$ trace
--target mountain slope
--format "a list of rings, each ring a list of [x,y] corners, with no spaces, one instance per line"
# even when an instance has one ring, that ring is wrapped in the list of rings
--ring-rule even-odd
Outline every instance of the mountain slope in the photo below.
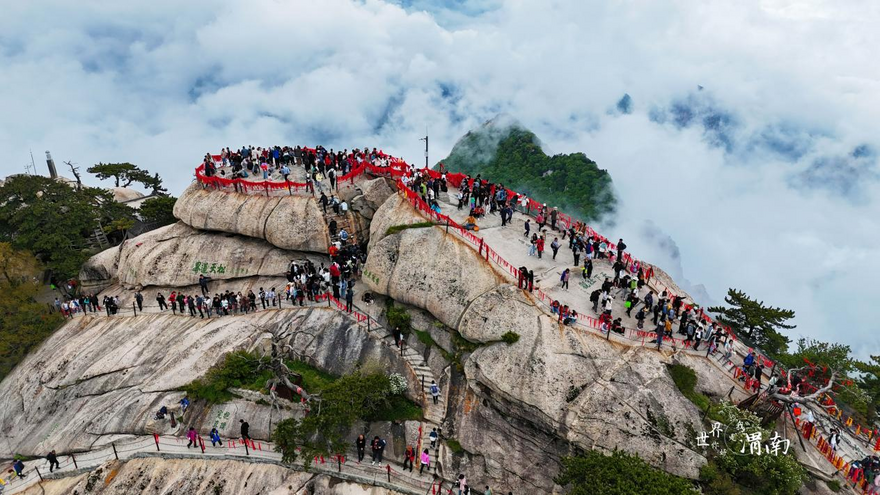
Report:
[[[458,141],[447,158],[441,162],[447,171],[467,173],[472,176],[479,174],[485,179],[502,184],[548,205],[558,207],[582,219],[594,221],[614,212],[616,203],[610,175],[582,153],[562,154],[551,156],[545,154],[538,139],[534,134],[517,123],[503,123],[493,119],[477,129],[470,131]]]

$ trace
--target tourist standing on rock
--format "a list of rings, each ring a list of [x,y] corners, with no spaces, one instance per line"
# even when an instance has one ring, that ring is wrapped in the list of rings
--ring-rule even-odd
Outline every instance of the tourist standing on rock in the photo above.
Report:
[[[413,471],[413,467],[415,458],[415,449],[410,445],[406,447],[404,455],[403,470],[406,471],[408,465],[411,473]]]
[[[19,478],[25,478],[26,476],[24,473],[24,467],[25,467],[22,460],[18,459],[13,465],[13,469],[16,474]]]
[[[623,258],[623,254],[625,250],[627,247],[622,238],[618,241],[616,248],[617,246],[617,255],[618,255],[617,259],[622,262]]]
[[[240,419],[240,435],[243,441],[247,441],[250,440],[249,431],[249,423],[242,419]]]
[[[568,290],[569,286],[570,270],[571,269],[567,268],[562,272],[560,279],[561,283],[561,287],[566,290]]]
[[[349,313],[353,312],[352,311],[354,295],[354,291],[353,290],[349,288],[346,292],[345,296],[346,304],[346,311]]]
[[[440,391],[439,387],[436,383],[434,379],[433,381],[432,379],[430,387],[430,392],[432,396],[434,405],[438,404],[439,394],[440,396]]]
[[[199,277],[199,285],[201,289],[202,293],[202,295],[205,295],[209,294],[208,285],[207,286],[208,280],[206,276],[200,274]]]
[[[161,293],[157,293],[157,295],[156,299],[158,303],[160,312],[161,311],[169,309],[168,308],[164,297]]]
[[[223,444],[220,435],[217,429],[213,427],[209,435],[212,443],[212,447],[216,447],[218,443],[222,448]]]
[[[592,259],[588,258],[587,258],[585,262],[585,272],[584,274],[586,279],[590,279],[592,277],[593,269],[593,263]]]
[[[398,325],[394,330],[393,334],[395,341],[395,343],[398,348],[401,346],[402,342],[404,339],[404,335],[402,331]]]
[[[143,296],[141,292],[137,291],[135,295],[135,300],[137,304],[138,310],[141,311],[143,310]]]
[[[431,448],[436,448],[436,443],[438,439],[438,435],[436,427],[435,429],[434,427],[429,435],[429,437],[431,444]]]
[[[49,463],[49,467],[51,473],[55,467],[60,469],[60,464],[57,458],[56,452],[57,451],[53,450],[45,456]]]
[[[196,313],[196,308],[195,297],[191,296],[187,296],[186,300],[188,309],[190,314],[190,316],[195,317]]]
[[[529,270],[528,273],[528,290],[529,292],[533,292],[534,282],[534,274],[533,270]]]
[[[552,259],[555,260],[560,246],[559,242],[557,237],[554,237],[554,239],[551,244],[551,249],[553,253]]]
[[[378,436],[375,436],[371,444],[372,456],[372,461],[371,465],[374,465],[378,463],[381,464],[383,456],[385,445],[386,447],[386,441]]]
[[[365,454],[366,440],[364,435],[360,434],[356,440],[356,447],[358,459],[358,463],[362,462]]]
[[[198,435],[194,427],[190,427],[189,431],[188,431],[186,436],[189,441],[187,447],[188,449],[194,446],[198,447]]]
[[[486,489],[484,495],[492,495],[492,491],[488,485],[487,484]]]
[[[530,220],[528,217],[524,225],[524,232],[523,236],[527,238],[530,236],[530,227],[531,229]]]
[[[467,486],[467,482],[464,474],[459,474],[458,480],[458,495],[463,495],[465,492]]]
[[[420,476],[424,470],[427,466],[429,473],[430,471],[430,456],[427,448],[423,450],[420,459]]]

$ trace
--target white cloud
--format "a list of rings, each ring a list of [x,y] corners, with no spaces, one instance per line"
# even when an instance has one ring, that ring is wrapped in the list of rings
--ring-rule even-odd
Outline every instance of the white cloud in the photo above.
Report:
[[[880,275],[876,156],[880,149],[875,133],[880,106],[880,64],[875,63],[880,7],[874,2],[779,1],[657,2],[550,1],[456,2],[434,9],[431,2],[405,2],[409,9],[376,0],[169,2],[67,2],[11,3],[0,20],[0,149],[4,149],[3,173],[21,172],[29,151],[52,150],[57,162],[70,159],[84,167],[99,161],[132,161],[161,174],[177,193],[191,180],[193,166],[206,151],[245,144],[308,143],[343,148],[377,146],[421,164],[423,129],[430,129],[433,160],[445,155],[461,134],[498,113],[507,112],[535,131],[553,152],[583,151],[610,171],[622,198],[621,217],[612,234],[638,240],[646,218],[673,238],[681,251],[684,275],[719,299],[733,285],[772,303],[797,310],[798,333],[848,342],[862,355],[880,350],[873,335],[871,282]],[[699,114],[686,126],[675,125],[675,102],[694,103]],[[624,92],[633,97],[632,115],[607,114]],[[664,262],[660,250],[629,241],[635,253]],[[856,163],[848,158],[863,143],[875,154]],[[720,130],[702,123],[720,116]],[[659,113],[670,117],[664,124],[650,120]]]

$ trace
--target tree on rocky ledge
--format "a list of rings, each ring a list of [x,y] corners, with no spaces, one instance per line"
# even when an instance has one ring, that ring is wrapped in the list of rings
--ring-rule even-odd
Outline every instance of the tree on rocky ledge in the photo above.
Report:
[[[751,298],[743,292],[736,289],[730,288],[724,302],[731,307],[716,306],[708,308],[709,312],[716,314],[719,322],[733,328],[736,333],[745,335],[766,353],[772,356],[777,356],[787,351],[790,339],[780,333],[777,329],[792,329],[797,326],[785,323],[796,316],[794,311],[770,306],[765,306],[763,302]]]
[[[139,209],[139,213],[145,222],[151,223],[154,222],[162,226],[171,224],[177,221],[173,214],[173,209],[177,199],[170,196],[156,196],[143,201]]]
[[[111,178],[115,180],[115,187],[127,187],[135,182],[141,183],[148,187],[153,187],[155,183],[154,178],[148,171],[141,169],[135,165],[130,163],[125,162],[123,163],[99,163],[87,169],[88,172],[94,174],[101,180],[105,180]],[[161,186],[161,180],[159,185]]]
[[[98,188],[84,187],[78,190],[56,180],[41,176],[17,175],[7,179],[0,188],[0,241],[8,241],[16,250],[29,250],[52,272],[53,281],[60,286],[69,278],[76,276],[82,263],[91,254],[89,242],[98,227],[120,239],[119,231],[129,225],[135,213],[132,209],[115,201],[109,191]]]

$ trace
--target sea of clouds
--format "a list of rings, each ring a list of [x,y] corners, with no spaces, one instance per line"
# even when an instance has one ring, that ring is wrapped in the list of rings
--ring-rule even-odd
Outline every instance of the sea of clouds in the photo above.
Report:
[[[446,155],[460,135],[500,113],[510,114],[540,137],[549,153],[583,152],[611,172],[620,200],[619,213],[605,234],[625,238],[635,255],[658,263],[709,301],[721,301],[728,287],[737,287],[770,303],[796,310],[798,328],[789,334],[847,342],[862,357],[879,352],[874,313],[878,299],[872,283],[880,277],[878,186],[880,71],[875,47],[880,46],[880,5],[876,2],[785,1],[653,2],[584,0],[411,2],[270,0],[183,2],[156,0],[148,2],[8,2],[0,19],[0,142],[3,175],[23,172],[32,149],[41,171],[43,150],[51,150],[58,165],[69,159],[84,168],[99,161],[129,161],[161,174],[174,194],[191,182],[193,169],[205,152],[249,144],[322,144],[329,148],[378,147],[417,163],[424,163],[422,135],[430,133],[432,163]]]

